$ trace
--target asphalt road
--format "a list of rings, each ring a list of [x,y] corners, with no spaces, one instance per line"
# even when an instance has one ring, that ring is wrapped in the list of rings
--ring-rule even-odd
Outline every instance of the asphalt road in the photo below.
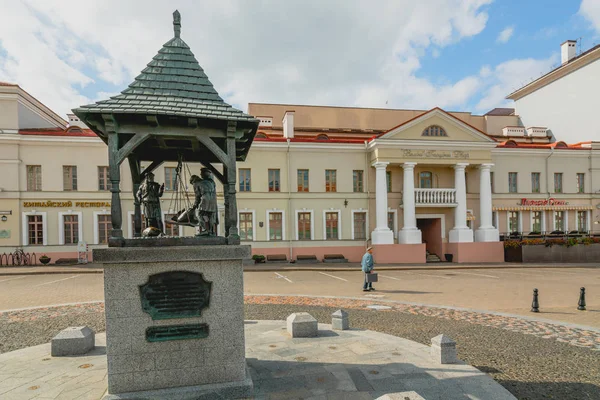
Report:
[[[441,305],[513,313],[581,324],[600,328],[600,268],[544,268],[444,270],[408,271],[379,271],[380,281],[374,285],[375,291],[366,293],[362,291],[363,274],[359,271],[291,271],[245,272],[245,293],[250,294],[276,294],[359,297],[410,302],[433,305]],[[0,276],[0,310],[104,300],[102,274],[73,274],[54,275]],[[586,286],[587,312],[576,311],[581,286]],[[539,288],[540,314],[530,313],[533,288]]]

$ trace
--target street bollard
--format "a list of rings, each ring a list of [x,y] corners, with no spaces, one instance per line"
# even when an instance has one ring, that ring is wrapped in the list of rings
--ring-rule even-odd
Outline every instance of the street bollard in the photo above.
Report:
[[[536,287],[533,292],[533,299],[531,312],[539,312],[538,290]]]
[[[580,291],[580,295],[577,309],[585,311],[586,310],[585,293],[585,287],[581,287]]]

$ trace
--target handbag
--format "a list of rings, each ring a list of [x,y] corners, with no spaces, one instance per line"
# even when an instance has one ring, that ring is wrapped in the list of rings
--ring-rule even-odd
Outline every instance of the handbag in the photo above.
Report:
[[[366,273],[367,281],[368,282],[378,282],[378,274],[376,273],[368,273],[367,275]]]

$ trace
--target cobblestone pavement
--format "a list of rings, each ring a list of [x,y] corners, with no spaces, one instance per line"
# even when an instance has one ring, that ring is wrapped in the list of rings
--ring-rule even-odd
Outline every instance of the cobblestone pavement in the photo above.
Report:
[[[360,300],[286,296],[245,296],[245,304],[282,304],[329,307],[349,309],[369,309],[368,307],[377,304],[384,306],[379,311],[397,311],[410,314],[464,321],[469,323],[498,328],[520,333],[537,336],[546,339],[552,339],[580,347],[584,347],[600,351],[600,331],[595,331],[571,327],[563,325],[513,317],[469,311],[395,303],[396,302],[378,302],[374,300]]]

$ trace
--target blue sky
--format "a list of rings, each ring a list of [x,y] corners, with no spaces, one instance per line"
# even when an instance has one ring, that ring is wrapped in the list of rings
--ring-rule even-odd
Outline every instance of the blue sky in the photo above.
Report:
[[[503,98],[522,84],[545,73],[560,62],[560,44],[565,40],[582,38],[581,50],[585,51],[600,41],[600,0],[495,0],[380,0],[376,2],[357,0],[255,0],[251,2],[240,0],[175,0],[168,2],[157,0],[89,0],[84,2],[73,0],[0,0],[0,80],[16,83],[63,116],[72,108],[108,97],[122,91],[172,35],[171,13],[177,8],[182,13],[182,38],[188,43],[218,91],[231,104],[246,111],[248,102],[426,109],[438,106],[448,110],[463,110],[481,114],[494,107],[512,105]]]

